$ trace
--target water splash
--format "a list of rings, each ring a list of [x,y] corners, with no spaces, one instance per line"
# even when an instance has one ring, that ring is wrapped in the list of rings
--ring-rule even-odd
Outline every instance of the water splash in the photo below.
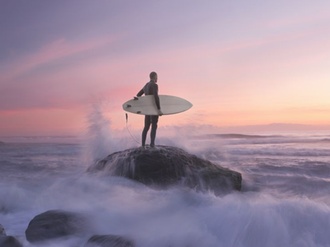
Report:
[[[86,145],[85,144],[86,149],[85,153],[88,162],[92,162],[99,159],[103,158],[110,153],[116,150],[116,146],[112,135],[111,126],[111,120],[105,117],[103,110],[103,102],[96,102],[91,105],[91,107],[87,116],[87,122]]]

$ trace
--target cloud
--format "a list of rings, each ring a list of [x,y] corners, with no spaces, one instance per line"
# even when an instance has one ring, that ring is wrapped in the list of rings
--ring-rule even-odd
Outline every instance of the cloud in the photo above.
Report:
[[[38,50],[37,51],[33,51],[29,54],[19,58],[16,60],[3,65],[2,66],[4,69],[1,70],[1,75],[0,79],[1,84],[12,80],[16,77],[20,76],[29,72],[43,65],[62,59],[88,52],[89,51],[97,49],[110,44],[114,40],[111,38],[103,38],[81,42],[71,42],[67,40],[63,39],[57,39],[50,43],[45,45]]]
[[[62,107],[68,104],[78,104],[101,91],[106,91],[107,87],[113,90],[120,90],[112,87],[115,83],[111,83],[111,78],[108,77],[109,66],[104,60],[100,60],[99,56],[99,52],[109,47],[117,39],[110,37],[103,37],[103,38],[79,42],[71,42],[64,39],[59,39],[45,45],[36,51],[4,64],[0,66],[0,89],[2,96],[0,99],[0,109],[8,109],[39,108],[56,107]]]

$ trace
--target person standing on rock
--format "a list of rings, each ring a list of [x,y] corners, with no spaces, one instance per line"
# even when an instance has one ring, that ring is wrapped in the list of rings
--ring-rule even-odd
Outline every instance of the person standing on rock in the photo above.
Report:
[[[155,146],[155,142],[157,127],[159,116],[163,115],[162,110],[161,112],[160,102],[158,94],[158,87],[157,83],[158,79],[158,76],[156,72],[151,72],[149,76],[150,77],[150,81],[138,92],[135,98],[136,100],[141,96],[144,94],[147,95],[153,95],[154,97],[158,112],[158,115],[145,115],[144,126],[144,128],[142,132],[142,147],[145,147],[145,145],[147,134],[151,124],[151,128],[150,139],[151,137],[150,147],[154,147]]]

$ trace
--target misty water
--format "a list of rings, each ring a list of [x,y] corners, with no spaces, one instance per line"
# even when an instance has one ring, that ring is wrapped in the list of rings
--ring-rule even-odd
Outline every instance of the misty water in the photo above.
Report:
[[[31,219],[36,215],[51,209],[60,209],[82,213],[88,217],[93,234],[114,234],[126,236],[134,240],[137,247],[230,247],[257,247],[274,246],[291,247],[330,246],[330,177],[330,135],[323,134],[315,135],[214,135],[184,136],[174,144],[171,138],[159,138],[157,142],[166,145],[176,145],[194,154],[220,165],[242,173],[243,181],[242,191],[216,196],[212,193],[200,193],[190,189],[177,187],[165,190],[157,190],[124,178],[95,176],[86,173],[86,169],[95,158],[137,145],[137,144],[112,137],[110,130],[99,128],[88,138],[83,140],[66,137],[60,138],[5,138],[0,146],[0,222],[6,230],[7,235],[15,236],[26,246],[36,246],[26,241],[24,233]],[[51,241],[46,246],[82,246],[90,236]]]

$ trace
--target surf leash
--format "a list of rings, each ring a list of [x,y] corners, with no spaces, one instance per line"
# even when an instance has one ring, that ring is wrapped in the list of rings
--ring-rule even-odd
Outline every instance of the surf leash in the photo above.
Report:
[[[131,137],[137,144],[141,145],[141,143],[133,136],[128,127],[128,115],[129,114],[125,113],[126,117],[126,128]]]

